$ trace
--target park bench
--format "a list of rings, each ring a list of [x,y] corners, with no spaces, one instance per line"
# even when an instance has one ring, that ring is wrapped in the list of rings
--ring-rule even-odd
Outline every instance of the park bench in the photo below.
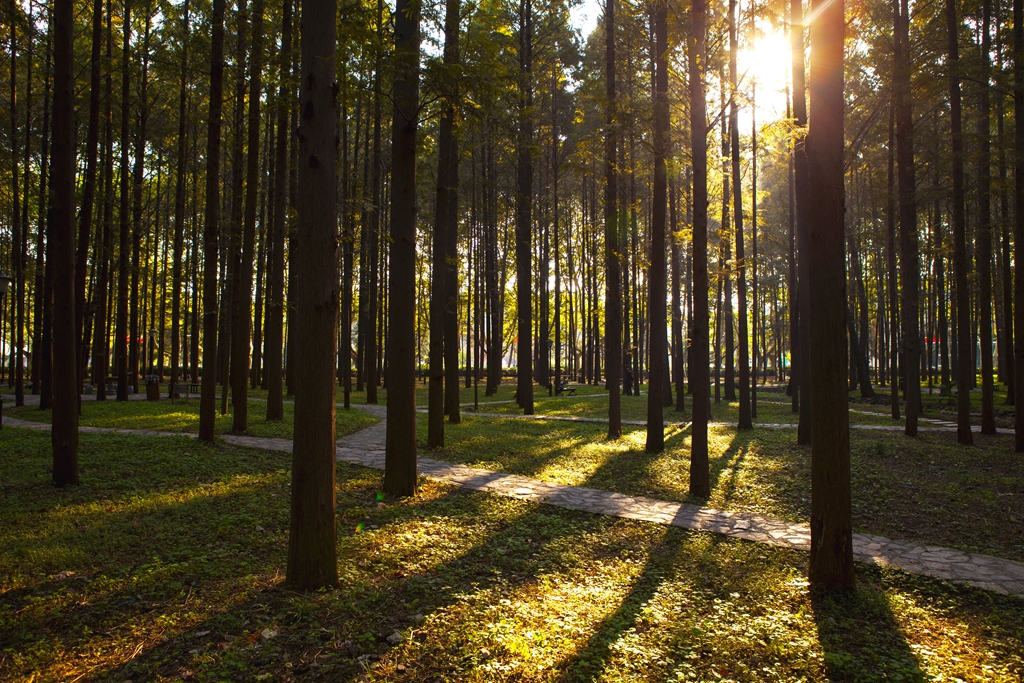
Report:
[[[563,381],[558,387],[556,391],[556,396],[576,396],[576,386],[570,385],[567,381]]]

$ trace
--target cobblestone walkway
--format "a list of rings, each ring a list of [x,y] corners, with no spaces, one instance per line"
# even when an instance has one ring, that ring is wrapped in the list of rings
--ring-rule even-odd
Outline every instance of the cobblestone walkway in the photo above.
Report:
[[[556,484],[522,476],[474,468],[423,457],[418,460],[420,474],[468,489],[600,514],[710,532],[755,542],[798,550],[809,551],[810,534],[808,524],[788,522],[755,513],[735,512],[623,494],[586,487]],[[1024,563],[986,555],[856,533],[853,539],[854,558],[859,562],[894,567],[909,573],[953,581],[1024,599]],[[338,440],[336,454],[337,460],[383,470],[385,460],[386,408],[382,406],[359,406],[382,421]],[[292,440],[224,435],[225,443],[285,452],[292,450]],[[171,436],[185,436],[179,433],[81,427],[81,432]],[[4,424],[48,431],[50,425],[8,418]]]

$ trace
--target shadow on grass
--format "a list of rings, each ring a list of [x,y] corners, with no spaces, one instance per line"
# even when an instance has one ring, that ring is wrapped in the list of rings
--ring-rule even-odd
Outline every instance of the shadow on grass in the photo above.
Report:
[[[826,675],[831,682],[854,682],[883,680],[915,682],[928,680],[921,668],[894,615],[886,592],[858,586],[852,589],[840,591],[812,590],[810,594],[818,640],[824,652]]]
[[[597,680],[606,668],[612,653],[611,646],[628,630],[633,627],[644,606],[655,596],[666,574],[671,573],[673,556],[669,549],[673,541],[679,540],[667,529],[662,532],[660,540],[649,549],[645,565],[622,600],[618,608],[599,623],[583,646],[570,658],[559,665],[563,673],[556,680],[560,683]]]

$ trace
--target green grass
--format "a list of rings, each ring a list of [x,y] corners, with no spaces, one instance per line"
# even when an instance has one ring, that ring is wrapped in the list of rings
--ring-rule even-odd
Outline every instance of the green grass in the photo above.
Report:
[[[448,461],[570,485],[579,485],[666,500],[705,503],[713,507],[758,512],[794,521],[806,521],[810,514],[810,448],[796,445],[795,429],[760,429],[739,433],[734,427],[711,426],[709,432],[712,496],[706,501],[689,498],[690,428],[667,427],[665,451],[660,454],[645,454],[646,428],[625,426],[621,440],[606,441],[607,426],[600,424],[475,417],[467,411],[461,425],[446,425],[446,448],[427,452],[425,418],[421,416],[420,445],[422,453]],[[1024,560],[1024,482],[1019,459],[1007,437],[976,437],[976,447],[957,446],[954,433],[924,432],[914,440],[898,432],[851,430],[851,465],[855,527],[862,531]]]
[[[303,595],[283,586],[288,518],[289,455],[176,439],[84,434],[81,441],[82,486],[61,490],[49,486],[49,436],[6,427],[0,435],[0,680],[7,681],[537,681],[1018,681],[1024,671],[1024,611],[1019,600],[878,568],[857,567],[858,588],[848,595],[812,595],[807,588],[804,553],[464,491],[428,481],[411,501],[379,497],[380,473],[339,463],[337,502],[340,589]],[[385,641],[396,630],[405,639],[395,647]]]
[[[117,402],[110,399],[104,401],[82,401],[81,426],[197,433],[199,425],[199,399],[169,401],[165,399],[156,402],[142,401]],[[278,421],[266,421],[266,403],[250,402],[248,409],[248,430],[244,433],[251,436],[274,438],[291,438],[294,412],[294,404],[285,404],[283,419]],[[344,410],[339,407],[336,411],[336,430],[339,437],[356,431],[378,420],[359,409]],[[20,419],[49,422],[51,418],[50,411],[42,411],[37,407],[25,406],[20,408],[5,408],[6,414]],[[215,428],[216,433],[230,433],[232,426],[232,412],[221,416],[218,406]]]

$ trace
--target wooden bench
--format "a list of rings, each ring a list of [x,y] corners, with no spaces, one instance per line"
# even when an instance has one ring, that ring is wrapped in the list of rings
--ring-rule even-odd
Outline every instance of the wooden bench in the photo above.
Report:
[[[576,386],[571,385],[567,382],[563,382],[556,390],[556,396],[576,396]]]

